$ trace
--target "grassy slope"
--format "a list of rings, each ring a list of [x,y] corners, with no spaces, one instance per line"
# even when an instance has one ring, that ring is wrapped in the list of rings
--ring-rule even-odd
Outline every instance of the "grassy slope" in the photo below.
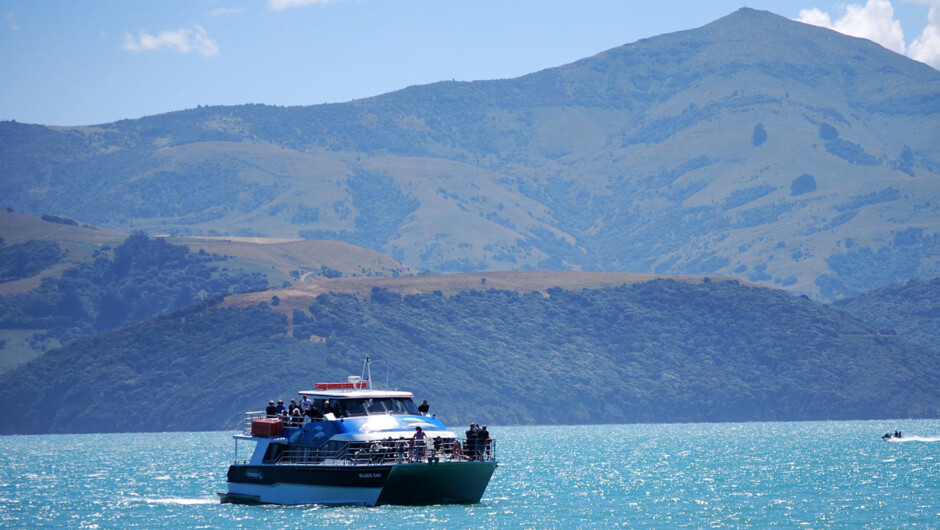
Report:
[[[28,291],[36,287],[42,277],[49,276],[57,277],[68,267],[91,260],[93,253],[104,246],[118,244],[126,238],[126,234],[109,230],[99,229],[85,225],[79,226],[47,222],[35,217],[0,209],[0,235],[6,245],[12,245],[32,240],[54,241],[68,254],[63,261],[32,277],[0,284],[0,295],[12,294]]]
[[[265,238],[194,238],[179,237],[167,239],[173,244],[186,246],[193,252],[203,251],[228,257],[218,266],[233,271],[258,272],[267,276],[270,284],[280,286],[300,281],[308,281],[326,273],[370,277],[412,275],[416,272],[381,254],[345,243],[332,241],[275,239]],[[65,253],[65,257],[59,262],[28,278],[0,283],[0,296],[10,296],[30,291],[38,287],[42,279],[48,277],[59,278],[64,271],[79,264],[93,261],[95,252],[107,247],[115,247],[125,240],[128,234],[91,227],[52,223],[31,216],[0,210],[0,235],[7,246],[34,240],[54,241]],[[39,356],[46,348],[61,346],[56,340],[49,340],[45,345],[30,338],[44,330],[28,329],[0,329],[0,374]]]
[[[287,313],[297,308],[306,309],[318,295],[333,293],[351,294],[361,299],[368,299],[374,288],[383,289],[403,295],[424,294],[439,292],[445,296],[452,296],[462,292],[473,291],[502,290],[525,294],[536,292],[546,295],[550,288],[560,288],[568,290],[601,289],[660,279],[669,279],[685,283],[700,283],[708,279],[728,280],[729,278],[701,276],[674,276],[646,274],[586,272],[572,271],[492,271],[476,273],[464,273],[395,278],[356,278],[320,279],[282,289],[253,293],[246,293],[228,297],[223,303],[223,307],[246,307],[269,302],[273,296],[277,296],[281,304],[273,309]],[[733,279],[743,284],[757,287],[754,283]]]
[[[322,240],[299,240],[270,238],[226,237],[171,237],[169,243],[185,245],[193,251],[204,250],[210,253],[233,257],[234,265],[268,275],[271,285],[278,285],[285,281],[292,283],[302,279],[306,280],[323,275],[323,267],[346,276],[366,276],[373,277],[413,275],[417,272],[377,252],[341,242]]]

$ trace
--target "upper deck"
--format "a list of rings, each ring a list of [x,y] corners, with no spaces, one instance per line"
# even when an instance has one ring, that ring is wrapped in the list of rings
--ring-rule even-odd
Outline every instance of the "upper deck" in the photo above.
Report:
[[[315,390],[300,391],[297,395],[312,397],[344,399],[349,398],[398,398],[405,399],[414,397],[414,393],[403,391],[364,389],[319,389]]]
[[[404,391],[392,390],[378,390],[373,388],[370,378],[363,380],[356,376],[350,376],[349,382],[322,382],[316,383],[314,390],[301,391],[297,393],[302,396],[313,396],[327,398],[333,397],[338,398],[355,397],[370,398],[413,398],[413,393]]]

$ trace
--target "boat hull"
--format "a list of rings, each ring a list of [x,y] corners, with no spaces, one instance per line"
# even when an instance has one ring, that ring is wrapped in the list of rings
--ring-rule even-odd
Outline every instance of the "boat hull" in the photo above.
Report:
[[[496,467],[496,462],[431,462],[382,465],[334,466],[312,465],[260,465],[238,464],[230,466],[228,474],[228,491],[219,493],[222,503],[273,504],[335,504],[372,506],[382,504],[412,505],[451,504],[471,504],[479,502]]]
[[[452,504],[474,504],[479,502],[497,465],[496,462],[429,462],[427,463],[401,464],[393,467],[378,499],[378,504],[413,505]]]

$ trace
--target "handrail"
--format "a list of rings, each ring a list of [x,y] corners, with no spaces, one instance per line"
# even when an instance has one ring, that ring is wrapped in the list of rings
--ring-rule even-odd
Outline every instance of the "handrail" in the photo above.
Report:
[[[387,441],[349,442],[334,450],[330,450],[309,446],[290,446],[282,451],[273,463],[280,465],[321,465],[327,462],[331,465],[354,466],[423,462],[490,461],[496,461],[496,441],[491,439],[481,445],[467,446],[466,439],[456,438],[445,441],[438,450],[433,447],[433,442],[422,449],[420,444],[410,444],[411,440],[393,440],[394,446],[388,446]],[[461,451],[455,452],[453,443],[454,439],[461,442]],[[404,447],[399,448],[399,442],[404,442]]]
[[[304,416],[268,416],[265,411],[250,411],[245,413],[245,423],[242,430],[244,435],[252,435],[252,422],[258,420],[279,420],[283,427],[301,427],[306,423],[313,421],[322,421],[318,419],[314,419]]]
[[[328,451],[323,448],[308,446],[292,445],[280,452],[273,463],[289,465],[306,465],[321,464],[325,461],[330,461],[331,465],[368,465],[410,462],[445,461],[496,461],[496,441],[491,439],[468,444],[467,438],[458,438],[443,439],[440,448],[434,448],[435,440],[427,438],[423,444],[413,444],[411,439],[391,439],[346,443],[336,449]],[[300,424],[292,424],[290,416],[287,421],[280,417],[269,417],[265,411],[254,411],[246,413],[243,435],[252,436],[252,422],[258,420],[280,420],[285,427],[299,427],[306,421],[321,421],[304,418]],[[460,450],[456,451],[455,441],[460,443]]]

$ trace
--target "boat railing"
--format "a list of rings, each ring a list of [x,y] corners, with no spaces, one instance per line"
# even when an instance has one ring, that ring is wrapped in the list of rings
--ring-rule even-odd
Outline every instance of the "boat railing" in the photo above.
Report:
[[[268,418],[265,411],[250,411],[245,413],[244,424],[243,429],[243,434],[247,435],[251,435],[252,431],[252,422],[256,420]]]
[[[302,416],[268,416],[265,411],[251,411],[245,413],[244,423],[242,431],[244,435],[249,436],[253,435],[253,422],[259,420],[272,421],[276,421],[280,422],[282,427],[300,427],[312,421],[321,421]]]
[[[294,446],[280,452],[274,463],[282,465],[347,465],[351,466],[421,462],[490,461],[496,461],[496,440],[479,441],[468,445],[466,439],[455,439],[461,443],[457,447],[452,439],[444,441],[437,448],[432,440],[423,447],[419,444],[412,444],[410,439],[366,442],[350,442],[337,449],[329,449],[304,446]]]

